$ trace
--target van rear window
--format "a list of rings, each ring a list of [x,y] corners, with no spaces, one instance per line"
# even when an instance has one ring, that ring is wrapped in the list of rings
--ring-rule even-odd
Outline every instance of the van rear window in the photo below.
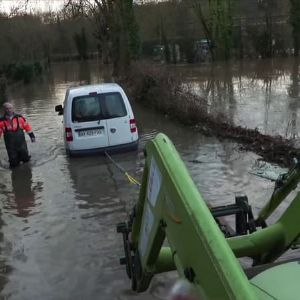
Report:
[[[91,95],[76,97],[73,99],[72,108],[72,122],[82,122],[95,121],[103,119],[108,119],[127,116],[126,108],[122,97],[120,93],[104,93],[102,94]]]

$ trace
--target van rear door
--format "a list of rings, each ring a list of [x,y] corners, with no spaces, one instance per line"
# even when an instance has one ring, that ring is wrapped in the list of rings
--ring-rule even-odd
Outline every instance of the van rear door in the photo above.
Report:
[[[101,100],[105,114],[106,121],[107,121],[109,145],[112,146],[129,143],[133,141],[132,135],[130,129],[130,116],[125,104],[124,100],[122,96],[119,92],[113,92],[101,94]]]
[[[72,105],[72,121],[74,129],[74,135],[73,139],[72,148],[77,150],[92,149],[107,147],[109,142],[108,139],[107,123],[104,117],[104,113],[97,93],[90,93],[92,94],[77,97],[73,98]]]

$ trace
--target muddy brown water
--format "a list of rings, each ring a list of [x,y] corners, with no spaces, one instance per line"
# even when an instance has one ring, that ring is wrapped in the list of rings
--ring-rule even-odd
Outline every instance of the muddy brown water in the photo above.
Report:
[[[101,156],[70,159],[65,155],[62,137],[62,118],[54,112],[54,106],[62,103],[66,88],[71,85],[85,82],[92,83],[103,81],[107,76],[104,68],[95,61],[83,64],[77,63],[65,63],[55,64],[50,72],[41,80],[26,86],[13,87],[8,91],[9,100],[15,104],[17,111],[27,116],[36,134],[37,142],[29,146],[33,161],[13,171],[9,170],[3,139],[0,144],[0,204],[1,208],[0,233],[0,246],[1,267],[0,271],[1,299],[165,299],[169,287],[177,277],[176,271],[155,277],[148,291],[138,295],[130,291],[130,284],[123,267],[119,265],[119,258],[122,254],[122,241],[115,228],[117,222],[125,220],[139,192],[108,160]],[[211,68],[205,65],[194,67],[178,66],[176,69],[196,92],[206,97],[209,109],[219,110],[230,116],[232,122],[252,128],[256,127],[264,133],[279,134],[298,139],[299,79],[298,62],[291,58],[274,61],[262,61],[233,66],[224,64]],[[159,132],[165,132],[174,143],[204,199],[214,205],[231,204],[237,194],[247,194],[255,213],[271,195],[273,185],[271,181],[251,174],[258,157],[253,153],[240,152],[238,145],[229,141],[220,141],[197,134],[169,119],[134,103],[133,107],[140,131],[139,152],[115,155],[114,159],[133,176],[140,180],[144,163],[143,150],[144,144]],[[284,203],[280,211],[288,204]]]

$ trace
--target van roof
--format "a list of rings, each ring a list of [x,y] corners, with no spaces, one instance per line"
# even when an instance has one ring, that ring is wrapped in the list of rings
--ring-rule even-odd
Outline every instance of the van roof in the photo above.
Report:
[[[107,92],[120,91],[121,89],[120,85],[119,85],[115,83],[100,83],[102,84],[97,84],[85,85],[69,87],[67,91],[68,91],[69,95],[73,96],[86,94],[94,92],[100,93],[103,92]]]

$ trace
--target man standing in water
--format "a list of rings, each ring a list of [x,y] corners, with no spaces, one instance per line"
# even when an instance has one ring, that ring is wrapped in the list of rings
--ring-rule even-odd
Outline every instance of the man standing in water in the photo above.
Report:
[[[15,114],[13,105],[7,102],[3,104],[4,115],[0,119],[0,137],[4,134],[4,139],[7,152],[9,159],[10,167],[13,168],[19,165],[21,161],[25,163],[29,161],[30,157],[28,153],[27,144],[25,139],[24,130],[27,132],[31,140],[31,142],[35,142],[35,136],[30,125],[23,116],[19,114]]]

